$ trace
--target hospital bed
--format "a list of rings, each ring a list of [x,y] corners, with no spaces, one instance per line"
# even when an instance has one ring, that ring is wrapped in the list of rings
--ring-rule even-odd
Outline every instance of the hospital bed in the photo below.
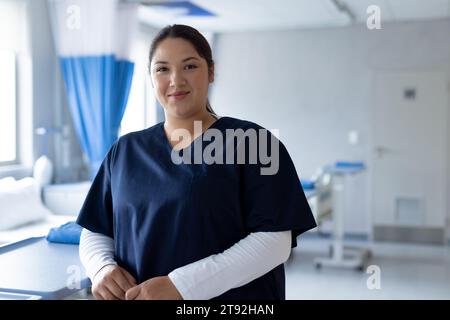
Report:
[[[90,283],[85,274],[78,255],[78,245],[51,243],[45,239],[51,228],[55,228],[75,220],[77,216],[59,215],[49,213],[44,217],[33,221],[0,231],[0,300],[57,299],[63,299],[87,287]],[[2,207],[0,213],[13,217],[16,215]],[[25,206],[32,213],[37,207]]]
[[[64,299],[86,288],[90,285],[90,281],[86,275],[78,254],[78,245],[51,243],[46,240],[45,237],[34,237],[10,244],[4,245],[0,247],[0,263],[1,267],[0,280],[0,299],[28,300],[43,299]]]
[[[76,219],[75,211],[70,215],[61,215],[55,214],[46,207],[47,204],[42,202],[41,192],[51,179],[49,163],[45,158],[41,158],[36,162],[33,172],[33,176],[18,180],[11,177],[0,179],[0,222],[0,300],[57,299],[63,299],[87,287],[90,283],[80,262],[78,252],[78,245],[55,243],[47,242],[46,237],[51,228],[58,227]]]

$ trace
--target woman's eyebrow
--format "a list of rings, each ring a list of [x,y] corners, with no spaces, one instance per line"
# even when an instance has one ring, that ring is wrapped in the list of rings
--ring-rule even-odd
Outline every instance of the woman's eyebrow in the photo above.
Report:
[[[185,62],[192,59],[196,60],[200,60],[198,58],[194,57],[189,57],[184,59],[183,58],[182,62]],[[157,61],[153,64],[157,65],[155,64],[168,64],[168,62],[166,61]]]
[[[194,57],[189,57],[184,59],[183,58],[182,62],[185,62],[192,59],[196,60],[200,60],[198,58]]]

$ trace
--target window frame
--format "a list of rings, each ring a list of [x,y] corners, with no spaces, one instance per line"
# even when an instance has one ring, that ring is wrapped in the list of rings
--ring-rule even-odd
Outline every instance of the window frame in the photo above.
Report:
[[[20,137],[19,118],[20,114],[19,113],[19,86],[18,88],[19,81],[18,77],[19,72],[18,67],[18,55],[16,51],[12,50],[4,49],[0,49],[1,51],[8,52],[12,53],[14,58],[14,77],[15,81],[14,85],[15,107],[15,146],[15,159],[10,161],[0,161],[0,167],[4,167],[8,166],[19,165],[20,163],[19,141]]]

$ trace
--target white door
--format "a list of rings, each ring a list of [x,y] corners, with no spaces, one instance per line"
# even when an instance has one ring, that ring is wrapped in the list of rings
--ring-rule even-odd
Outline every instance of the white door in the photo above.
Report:
[[[374,127],[372,185],[372,220],[375,225],[400,226],[444,227],[446,216],[446,151],[447,129],[448,85],[445,73],[432,72],[398,73],[379,73],[375,78]]]

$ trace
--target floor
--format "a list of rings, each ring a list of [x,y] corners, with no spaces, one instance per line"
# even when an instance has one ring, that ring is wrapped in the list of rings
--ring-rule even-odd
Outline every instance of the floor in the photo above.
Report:
[[[450,246],[383,243],[370,243],[366,241],[347,241],[349,245],[370,248],[372,256],[368,263],[369,269],[364,268],[363,272],[352,269],[329,267],[316,268],[314,261],[315,257],[327,257],[332,240],[326,239],[305,237],[299,241],[298,246],[294,248],[290,257],[286,264],[286,298],[290,300],[305,299],[433,299],[450,299]]]

